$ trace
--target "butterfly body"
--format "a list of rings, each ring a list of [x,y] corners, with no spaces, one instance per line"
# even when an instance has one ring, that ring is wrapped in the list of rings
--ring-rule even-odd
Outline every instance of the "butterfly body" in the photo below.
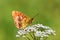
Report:
[[[14,20],[14,22],[17,28],[19,29],[23,29],[28,26],[28,25],[32,23],[33,19],[34,18],[30,18],[21,12],[17,11],[12,11],[12,16]]]

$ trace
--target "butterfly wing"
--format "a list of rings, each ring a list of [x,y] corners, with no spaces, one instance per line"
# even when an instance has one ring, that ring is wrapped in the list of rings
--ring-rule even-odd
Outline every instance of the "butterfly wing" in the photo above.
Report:
[[[15,24],[18,29],[24,29],[28,24],[28,20],[29,22],[30,18],[24,14],[18,11],[12,11],[12,14],[14,21]]]

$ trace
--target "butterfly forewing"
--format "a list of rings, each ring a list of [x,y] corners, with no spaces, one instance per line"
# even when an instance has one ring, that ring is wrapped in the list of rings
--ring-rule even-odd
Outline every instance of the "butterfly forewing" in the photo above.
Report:
[[[12,11],[12,14],[14,21],[15,24],[18,29],[23,29],[30,23],[28,23],[30,19],[30,18],[21,12],[17,11]]]

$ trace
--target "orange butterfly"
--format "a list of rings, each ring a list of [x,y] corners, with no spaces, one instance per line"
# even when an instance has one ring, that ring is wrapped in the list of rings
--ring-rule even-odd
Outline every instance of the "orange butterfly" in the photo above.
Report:
[[[30,18],[21,12],[17,11],[12,11],[12,16],[14,20],[14,22],[17,28],[19,29],[23,29],[30,24],[31,24],[34,18]]]

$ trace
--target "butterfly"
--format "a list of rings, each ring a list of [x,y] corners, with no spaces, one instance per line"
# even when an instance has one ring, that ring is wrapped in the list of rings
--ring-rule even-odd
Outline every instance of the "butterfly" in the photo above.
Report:
[[[35,18],[31,18],[24,14],[24,13],[17,11],[12,11],[12,16],[15,24],[18,29],[23,29],[29,25],[30,24],[31,24],[34,19]]]

